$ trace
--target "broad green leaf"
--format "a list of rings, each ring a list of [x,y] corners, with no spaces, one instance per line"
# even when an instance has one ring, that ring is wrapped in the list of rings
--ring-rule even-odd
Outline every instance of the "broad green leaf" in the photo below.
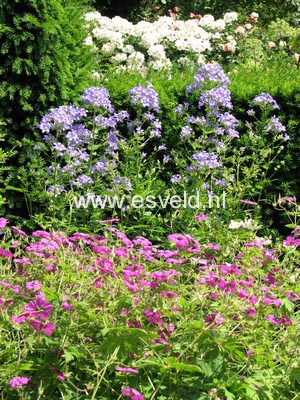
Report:
[[[188,364],[180,362],[178,362],[176,358],[170,357],[165,359],[164,360],[164,361],[168,366],[177,370],[177,371],[181,371],[196,372],[203,373],[203,372],[199,366],[194,364]]]

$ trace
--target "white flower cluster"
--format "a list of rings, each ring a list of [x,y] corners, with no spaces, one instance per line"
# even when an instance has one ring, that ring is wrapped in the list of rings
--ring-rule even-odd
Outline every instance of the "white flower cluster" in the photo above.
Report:
[[[250,218],[243,221],[237,221],[231,220],[229,225],[229,229],[237,229],[241,228],[248,229],[258,229],[258,226],[256,222]]]
[[[85,14],[85,19],[92,28],[92,34],[85,41],[86,45],[96,46],[97,51],[108,57],[113,64],[120,70],[136,70],[145,75],[149,67],[155,70],[171,69],[173,60],[186,66],[194,62],[201,66],[205,61],[204,54],[212,50],[211,39],[221,39],[225,33],[226,24],[230,24],[237,19],[237,13],[226,13],[223,19],[215,20],[212,15],[205,15],[199,19],[175,20],[170,17],[165,16],[152,23],[144,21],[134,24],[120,17],[109,18],[101,15],[98,11]],[[169,58],[172,53],[172,59]]]

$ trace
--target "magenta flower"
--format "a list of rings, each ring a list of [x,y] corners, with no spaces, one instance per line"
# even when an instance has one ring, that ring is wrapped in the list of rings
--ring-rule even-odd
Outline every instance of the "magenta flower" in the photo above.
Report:
[[[34,331],[41,332],[43,329],[43,333],[47,336],[51,336],[53,332],[56,328],[54,324],[50,322],[46,323],[43,322],[38,320],[33,320],[28,323],[36,330]]]
[[[251,205],[258,205],[258,203],[253,201],[247,200],[246,200],[243,199],[239,201],[242,203],[243,203]]]
[[[62,308],[66,311],[73,312],[75,309],[73,305],[67,301],[66,301],[62,303]]]
[[[224,316],[216,313],[213,313],[209,315],[205,318],[205,321],[207,325],[211,325],[211,324],[216,327],[220,326],[224,321],[225,320]]]
[[[189,245],[189,241],[187,237],[181,234],[170,234],[172,235],[168,235],[168,240],[172,242],[175,242],[175,246],[180,249],[181,248],[190,246]]]
[[[0,229],[2,229],[2,228],[6,227],[9,222],[6,218],[1,217],[0,220]]]
[[[43,285],[36,280],[31,281],[27,282],[25,284],[26,289],[29,290],[39,291]]]
[[[41,318],[43,320],[48,319],[53,308],[52,304],[46,301],[45,299],[45,295],[41,292],[40,294],[36,296],[36,301],[30,301],[27,307],[23,306],[24,311],[28,313],[29,315],[27,316],[37,317]]]
[[[27,237],[27,234],[25,232],[14,226],[11,227],[11,228],[14,234],[15,233],[16,233],[23,237]]]
[[[256,310],[252,307],[246,308],[248,307],[244,307],[244,309],[247,313],[247,316],[251,318],[255,318],[254,317],[256,314]]]
[[[117,218],[112,218],[114,219],[102,220],[98,222],[103,224],[106,223],[112,223],[121,221]]]
[[[5,251],[4,249],[0,248],[0,256],[1,256],[5,258],[12,258],[13,256],[13,254],[9,251]]]
[[[196,215],[194,218],[194,220],[202,221],[208,218],[210,216],[207,214],[203,214],[205,215]]]
[[[285,291],[285,295],[288,297],[289,301],[294,302],[298,300],[300,300],[300,296],[295,293],[296,292],[291,291],[287,291],[286,293]]]
[[[269,305],[273,304],[277,307],[281,306],[282,302],[280,299],[273,299],[269,297],[263,297],[262,300],[265,304]]]
[[[156,325],[158,325],[162,322],[164,322],[161,319],[162,314],[159,311],[153,312],[148,309],[145,309],[145,313],[146,317],[150,320],[150,322]]]
[[[44,328],[43,330],[45,335],[47,336],[51,336],[53,332],[56,328],[54,324],[51,322],[47,322],[49,323],[44,324]]]
[[[267,318],[267,320],[271,322],[271,323],[276,325],[281,324],[293,324],[293,321],[290,319],[286,317],[281,318],[277,318],[273,315],[269,315]]]
[[[139,373],[138,370],[128,367],[123,368],[123,367],[118,366],[114,368],[116,369],[115,370],[119,372],[126,373],[130,373],[137,374]]]
[[[208,243],[207,246],[208,247],[213,249],[217,251],[221,250],[220,249],[220,246],[216,244],[212,243]]]
[[[123,395],[131,398],[131,400],[144,400],[144,399],[140,392],[135,389],[129,387],[125,387],[122,389],[122,393]]]
[[[22,377],[18,376],[16,376],[9,382],[11,387],[13,388],[27,385],[31,378]]]
[[[179,297],[178,294],[175,293],[170,291],[161,291],[160,294],[162,297],[174,298],[178,298]]]
[[[279,204],[286,201],[287,202],[294,202],[296,201],[295,198],[290,196],[291,197],[285,197],[279,198],[278,202]]]

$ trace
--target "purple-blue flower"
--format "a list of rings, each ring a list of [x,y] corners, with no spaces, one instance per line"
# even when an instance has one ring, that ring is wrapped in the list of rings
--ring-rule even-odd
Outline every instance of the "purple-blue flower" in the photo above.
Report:
[[[178,183],[182,181],[182,176],[178,174],[174,175],[171,177],[171,183]]]
[[[217,127],[220,129],[217,134],[221,134],[226,133],[231,137],[239,137],[239,133],[236,129],[238,126],[238,120],[231,114],[227,112],[224,112],[226,113],[220,115],[217,122],[219,126]]]
[[[218,63],[207,63],[199,68],[194,78],[195,83],[187,87],[186,93],[190,93],[195,90],[201,90],[204,84],[210,82],[215,82],[219,84],[218,86],[226,86],[230,84],[230,81]]]
[[[269,123],[266,125],[264,129],[269,132],[279,133],[284,132],[286,131],[286,127],[282,124],[276,116],[272,116]]]
[[[87,184],[91,184],[95,182],[88,176],[86,175],[80,175],[78,178],[72,181],[72,185],[74,186],[81,187]]]
[[[181,129],[181,133],[180,134],[181,138],[188,138],[192,136],[193,130],[191,127],[186,125],[187,126],[185,126]]]
[[[275,109],[279,109],[279,107],[277,103],[270,94],[264,92],[259,95],[258,95],[253,99],[253,103],[258,105],[265,106],[271,106],[271,108]]]
[[[47,189],[47,193],[55,197],[59,196],[61,193],[66,192],[66,191],[63,186],[62,186],[58,184],[54,184],[56,185],[52,185]]]
[[[65,138],[67,139],[69,146],[73,147],[78,146],[82,144],[89,144],[89,143],[93,137],[93,133],[82,125],[83,124],[77,124],[73,126],[72,126],[69,131],[65,134]]]
[[[94,173],[98,173],[103,175],[109,171],[109,161],[103,157],[91,167],[91,172]]]
[[[205,169],[209,169],[218,168],[222,166],[217,156],[213,153],[209,153],[205,151],[203,151],[193,155],[192,157],[196,162],[197,163],[193,165],[188,167],[187,168],[188,171],[199,171]]]
[[[88,105],[92,105],[101,108],[103,108],[109,112],[113,114],[114,110],[111,104],[109,93],[107,89],[102,86],[100,87],[91,87],[85,91],[82,97],[82,101],[86,104]]]
[[[140,103],[143,107],[149,109],[147,110],[151,110],[158,111],[160,108],[159,103],[159,99],[158,95],[153,88],[153,86],[149,83],[147,83],[147,87],[144,87],[140,84],[137,86],[129,90],[129,94],[131,98],[131,103],[136,104],[136,103]]]
[[[60,131],[64,131],[70,129],[75,121],[80,121],[82,118],[87,116],[87,110],[83,108],[79,108],[72,105],[69,106],[61,106],[57,108],[49,110],[52,111],[45,115],[42,119],[38,127],[43,133],[47,133],[55,129]]]
[[[199,110],[203,106],[209,108],[209,112],[214,115],[219,116],[221,108],[234,109],[231,100],[231,93],[227,87],[217,87],[210,90],[203,92],[200,97],[198,104]]]

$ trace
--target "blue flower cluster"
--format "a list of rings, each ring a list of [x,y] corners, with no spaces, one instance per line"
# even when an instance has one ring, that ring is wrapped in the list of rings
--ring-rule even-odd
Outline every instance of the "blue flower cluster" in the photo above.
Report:
[[[197,142],[211,152],[204,151],[194,154],[192,158],[196,162],[187,168],[190,171],[199,171],[205,168],[211,169],[220,167],[221,163],[219,162],[218,157],[214,154],[214,150],[226,149],[226,144],[219,138],[222,136],[227,139],[231,140],[240,136],[237,130],[239,123],[237,119],[228,111],[233,109],[230,91],[228,87],[230,81],[218,63],[208,63],[199,68],[197,73],[194,77],[194,83],[188,86],[186,92],[190,93],[196,90],[200,90],[200,95],[198,103],[198,109],[204,115],[198,116],[187,116],[186,124],[182,129],[180,135],[183,140],[194,137],[195,139],[195,132],[198,132],[197,138]],[[182,106],[176,108],[176,113],[182,113],[186,108]],[[208,84],[210,89],[205,89]],[[212,83],[216,86],[211,87]]]
[[[222,167],[222,165],[218,158],[214,153],[210,153],[206,151],[202,151],[193,155],[192,157],[196,162],[197,163],[193,165],[188,167],[188,171],[200,171],[204,169],[211,169],[218,168]]]
[[[159,103],[159,99],[158,95],[153,88],[152,84],[151,83],[147,83],[147,87],[146,88],[144,87],[140,84],[129,91],[130,97],[131,95],[131,103],[136,104],[136,103],[140,103],[143,107],[148,109],[149,111],[152,110],[157,112],[160,108]]]
[[[229,86],[230,82],[229,78],[225,74],[221,67],[218,63],[207,63],[202,66],[198,69],[197,73],[194,77],[195,83],[188,86],[185,93],[190,93],[196,90],[202,90],[204,85],[209,82],[214,82],[220,85],[217,86]]]
[[[90,125],[91,121],[96,128],[93,132],[84,125],[82,119],[88,116],[88,110],[84,108],[79,108],[72,105],[59,107],[55,109],[51,109],[49,113],[43,117],[38,127],[44,134],[44,141],[48,143],[54,154],[57,161],[48,169],[48,174],[54,176],[62,182],[68,182],[73,187],[81,187],[88,185],[95,184],[99,179],[109,181],[112,186],[113,190],[120,188],[131,191],[131,183],[128,178],[120,177],[117,168],[117,163],[119,159],[119,134],[120,124],[127,122],[127,128],[132,127],[133,133],[142,134],[147,131],[151,137],[161,137],[161,123],[154,113],[159,110],[158,96],[150,83],[145,88],[140,85],[130,90],[131,103],[136,104],[140,103],[145,110],[142,118],[129,122],[130,114],[126,111],[116,112],[112,106],[108,90],[103,87],[91,87],[84,92],[81,100],[88,106],[93,106],[96,114],[99,108],[99,114],[84,121]],[[48,187],[48,193],[57,196],[67,190],[61,185],[55,184]],[[99,134],[99,130],[105,132],[104,140]],[[100,153],[101,157],[94,150]],[[165,157],[165,162],[169,161]],[[146,126],[143,130],[146,121]]]
[[[161,122],[154,113],[160,110],[159,101],[159,97],[149,82],[145,88],[140,84],[133,88],[129,90],[130,100],[132,104],[139,104],[147,110],[140,116],[133,121],[128,124],[128,128],[131,133],[139,135],[143,135],[145,132],[145,128],[144,123],[147,122],[148,130],[151,137],[161,138],[161,131],[162,127]]]
[[[83,108],[79,108],[72,105],[69,106],[61,106],[57,108],[49,110],[52,111],[43,117],[38,127],[43,133],[48,133],[52,130],[64,131],[70,129],[75,121],[80,121],[82,118],[87,116],[87,110]]]
[[[114,110],[111,104],[109,93],[107,89],[102,86],[103,87],[91,87],[87,89],[84,93],[82,97],[82,100],[85,104],[90,105],[101,108],[103,108],[109,112],[113,114]]]
[[[256,96],[253,100],[253,104],[256,104],[260,106],[267,106],[273,109],[279,109],[279,107],[277,103],[270,94],[266,93],[261,93],[261,94]]]
[[[226,108],[229,109],[234,109],[231,100],[231,94],[229,89],[225,86],[219,86],[212,89],[203,92],[200,97],[198,104],[199,109],[204,106],[208,109],[209,115],[213,115],[219,117],[221,114],[222,109]]]

